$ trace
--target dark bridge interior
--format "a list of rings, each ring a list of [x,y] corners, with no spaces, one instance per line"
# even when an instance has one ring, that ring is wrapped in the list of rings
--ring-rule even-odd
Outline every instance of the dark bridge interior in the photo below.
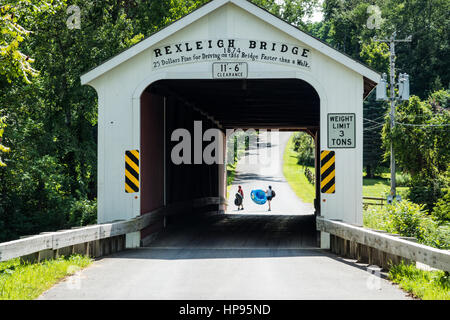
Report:
[[[169,96],[175,96],[197,107],[210,115],[225,128],[246,128],[303,129],[318,130],[320,123],[320,100],[315,90],[308,83],[301,80],[289,79],[245,79],[243,80],[164,80],[156,82],[147,89],[152,93]]]
[[[225,134],[226,129],[277,129],[287,131],[307,131],[319,146],[320,108],[320,99],[314,88],[304,81],[296,79],[255,79],[250,80],[161,80],[150,85],[141,95],[141,124],[140,173],[141,215],[163,208],[164,214],[157,216],[151,226],[141,232],[142,245],[156,244],[158,246],[170,245],[179,246],[190,243],[200,245],[216,243],[240,246],[314,247],[316,242],[314,216],[257,216],[228,215],[220,214],[211,218],[210,213],[223,212],[225,208],[226,188],[226,170],[224,164],[182,164],[176,165],[171,160],[171,151],[180,141],[171,141],[171,135],[175,129],[183,128],[190,132],[192,139],[191,154],[194,155],[194,121],[202,120],[202,131],[212,128],[218,128]],[[320,209],[320,191],[316,182],[316,214]],[[203,149],[211,143],[202,141]],[[320,157],[316,149],[316,160]],[[316,164],[316,177],[320,176],[317,171]],[[173,239],[184,240],[172,242]],[[219,198],[218,202],[210,201]],[[224,134],[223,142],[227,140]]]

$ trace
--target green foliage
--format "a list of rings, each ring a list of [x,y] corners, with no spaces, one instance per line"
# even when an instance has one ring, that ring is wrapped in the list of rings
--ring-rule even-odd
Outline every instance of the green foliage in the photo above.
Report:
[[[315,147],[313,138],[308,134],[304,132],[296,132],[293,136],[294,151],[298,152],[298,158],[297,163],[302,165],[309,166],[315,166]]]
[[[35,61],[27,55],[21,52],[20,45],[32,32],[23,27],[20,23],[29,23],[41,18],[47,14],[52,14],[62,6],[65,1],[53,0],[46,1],[38,0],[10,0],[0,7],[0,75],[10,83],[17,78],[22,77],[25,82],[31,83],[29,78],[38,75],[38,71],[32,68],[30,64]]]
[[[10,152],[10,148],[9,148],[5,146],[1,143],[3,138],[3,134],[6,127],[6,122],[5,124],[6,118],[6,116],[0,116],[0,167],[3,167],[7,165],[2,161],[1,154],[2,153]]]
[[[7,125],[4,132],[4,144],[12,147],[5,161],[9,166],[0,168],[0,242],[15,239],[22,235],[56,230],[95,222],[95,215],[97,183],[97,99],[95,91],[87,86],[81,86],[80,75],[103,62],[206,2],[189,0],[157,1],[118,1],[112,0],[100,1],[76,0],[69,3],[80,6],[81,12],[81,29],[70,29],[66,27],[67,15],[65,1],[9,0],[8,4],[16,10],[15,22],[30,32],[25,35],[16,49],[35,59],[33,66],[39,73],[31,83],[15,81],[13,76],[22,75],[14,65],[0,57],[0,107]],[[9,35],[0,39],[11,44],[13,37]],[[28,3],[36,5],[30,12]],[[5,27],[2,23],[2,33]]]
[[[367,177],[373,178],[382,164],[383,157],[382,156],[383,152],[381,134],[383,119],[386,115],[387,105],[385,102],[376,101],[374,95],[370,95],[363,103],[364,130],[363,141],[363,165],[366,171]],[[372,41],[362,44],[360,55],[361,60],[374,69],[379,71],[383,71],[387,72],[389,64],[389,48],[386,43]]]
[[[365,63],[376,70],[384,71],[388,70],[389,66],[389,59],[390,53],[388,43],[372,41],[367,43],[363,43],[360,54],[360,56]]]
[[[373,95],[364,101],[363,106],[363,114],[364,120],[363,124],[364,128],[363,141],[363,165],[365,169],[367,177],[372,178],[382,169],[383,161],[382,134],[381,133],[386,110],[386,104],[376,101]]]
[[[445,188],[443,197],[439,199],[433,209],[432,214],[439,222],[444,223],[450,223],[450,188]]]
[[[23,262],[19,258],[0,263],[0,300],[31,300],[36,298],[53,285],[63,278],[87,266],[93,261],[91,258],[78,255],[73,255],[67,258],[61,256],[57,259],[32,264]]]
[[[449,180],[445,176],[441,175],[437,175],[433,176],[428,174],[424,169],[418,174],[412,177],[408,194],[408,198],[415,203],[424,204],[428,210],[432,210],[436,203],[444,194],[444,189],[449,187]]]
[[[387,72],[385,49],[377,56],[373,56],[366,51],[375,53],[385,45],[372,43],[373,36],[384,39],[389,38],[395,29],[399,39],[412,34],[412,42],[397,45],[396,50],[397,57],[396,61],[397,67],[410,75],[411,85],[411,92],[422,98],[426,97],[430,92],[448,87],[450,82],[449,73],[449,39],[448,34],[450,2],[446,0],[375,0],[371,1],[361,0],[325,0],[323,3],[324,21],[309,31],[316,31],[315,35],[356,59],[361,59],[380,72]],[[369,5],[377,5],[381,11],[380,29],[367,29],[367,22],[372,13],[367,11]]]
[[[406,236],[410,237],[414,237],[418,239],[423,239],[423,234],[424,230],[421,226],[422,219],[426,219],[426,214],[423,210],[423,206],[418,205],[407,201],[402,201],[393,205],[386,206],[388,211],[391,219],[391,226],[396,233]]]
[[[449,178],[445,175],[450,159],[450,146],[448,142],[450,138],[450,131],[446,125],[450,125],[450,113],[447,108],[450,92],[441,90],[434,93],[425,101],[421,101],[417,96],[412,96],[408,101],[398,105],[396,115],[397,125],[391,130],[389,122],[387,118],[382,135],[386,158],[390,157],[390,145],[392,140],[397,165],[411,175],[409,199],[417,203],[424,203],[430,211],[438,199],[442,197],[444,188],[449,187]]]
[[[374,208],[364,212],[363,220],[364,226],[369,228],[386,231],[390,233],[398,234],[403,236],[416,238],[420,243],[442,249],[450,249],[450,224],[444,224],[436,222],[424,209],[424,205],[420,205],[404,200],[400,202],[395,202],[391,205],[387,205],[380,208]]]
[[[288,142],[284,151],[283,160],[283,173],[290,186],[296,194],[303,202],[308,203],[313,203],[315,196],[315,190],[314,186],[310,183],[304,173],[303,167],[297,163],[298,161],[298,154],[295,150],[294,137],[294,133],[290,138]],[[313,170],[314,169],[310,167],[309,170]]]
[[[402,262],[400,265],[392,266],[389,271],[389,279],[395,283],[399,284],[401,288],[419,298],[425,300],[450,300],[450,278],[447,272],[441,271],[427,271],[421,270],[412,265],[406,265]]]
[[[293,25],[300,27],[306,28],[307,24],[306,21],[313,15],[314,9],[318,8],[319,2],[318,0],[285,0],[281,2],[281,3],[275,0],[251,0],[252,2],[284,20]]]
[[[400,167],[414,176],[424,171],[425,175],[432,177],[447,170],[447,165],[450,160],[450,147],[448,143],[450,139],[450,130],[445,126],[438,126],[444,124],[450,125],[450,113],[447,109],[447,102],[450,97],[450,92],[446,91],[439,91],[430,96],[428,100],[422,101],[416,96],[412,96],[409,100],[397,106],[396,119],[398,123],[392,130],[387,119],[383,132],[383,140],[387,158],[389,155],[389,149],[392,140],[394,149],[396,153],[396,160]]]
[[[93,200],[81,199],[83,200],[75,200],[72,205],[69,212],[69,225],[77,225],[81,226],[95,224],[97,221],[97,203],[95,199]]]
[[[245,154],[245,151],[249,149],[251,145],[256,143],[258,138],[259,131],[255,130],[249,130],[245,131],[236,130],[234,134],[227,137],[227,175],[227,187],[231,186],[234,180],[236,172],[237,163],[241,157]]]

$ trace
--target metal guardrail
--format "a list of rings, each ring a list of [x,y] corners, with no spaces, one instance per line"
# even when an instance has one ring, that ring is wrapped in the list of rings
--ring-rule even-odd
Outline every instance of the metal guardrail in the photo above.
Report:
[[[9,260],[14,258],[26,256],[35,253],[46,250],[54,250],[91,242],[98,240],[110,238],[128,234],[142,230],[151,224],[155,220],[162,217],[166,211],[170,211],[170,208],[163,207],[132,219],[84,227],[79,227],[72,229],[53,232],[49,232],[12,241],[0,243],[0,262]],[[219,204],[223,203],[223,199],[214,197],[194,199],[189,202],[193,208],[214,204]],[[181,203],[180,209],[186,206],[186,203]],[[175,204],[171,207],[179,206],[179,204]]]
[[[316,227],[318,231],[326,232],[330,234],[346,240],[370,247],[386,253],[402,257],[409,260],[417,262],[421,262],[431,267],[446,271],[450,271],[450,252],[424,245],[385,233],[383,233],[335,220],[327,219],[319,215],[316,220]]]

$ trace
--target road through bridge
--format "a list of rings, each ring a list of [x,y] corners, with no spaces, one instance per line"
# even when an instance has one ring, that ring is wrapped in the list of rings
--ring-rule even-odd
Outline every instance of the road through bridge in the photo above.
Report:
[[[161,237],[148,247],[131,249],[102,258],[86,269],[58,284],[43,294],[39,299],[212,299],[400,299],[407,299],[407,294],[386,280],[370,274],[364,265],[348,262],[325,250],[316,247],[307,232],[312,228],[301,229],[313,224],[309,216],[289,216],[247,215],[233,214],[188,226],[170,226]]]
[[[407,299],[406,294],[386,280],[369,273],[365,266],[346,261],[326,250],[318,248],[314,213],[312,205],[305,204],[295,195],[281,173],[283,152],[290,133],[280,133],[279,143],[271,146],[275,151],[275,169],[269,165],[248,173],[248,158],[264,149],[250,149],[237,166],[236,183],[242,184],[248,198],[241,212],[230,207],[227,214],[216,215],[190,222],[186,221],[171,224],[146,247],[128,250],[102,258],[86,269],[60,283],[42,295],[41,299],[233,299]],[[248,195],[252,186],[267,182],[268,178],[278,194],[273,202],[274,211],[268,212],[266,206],[252,205]]]

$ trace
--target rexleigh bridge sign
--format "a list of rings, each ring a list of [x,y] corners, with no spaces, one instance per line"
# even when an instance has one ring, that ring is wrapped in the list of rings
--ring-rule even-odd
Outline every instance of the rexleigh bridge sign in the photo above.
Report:
[[[174,44],[165,45],[161,47],[153,49],[153,57],[152,61],[154,70],[179,64],[203,62],[208,61],[257,61],[267,63],[275,63],[309,69],[311,64],[310,53],[310,49],[303,48],[297,44],[292,44],[276,42],[271,42],[259,40],[241,39],[212,39],[207,40],[195,40]]]

